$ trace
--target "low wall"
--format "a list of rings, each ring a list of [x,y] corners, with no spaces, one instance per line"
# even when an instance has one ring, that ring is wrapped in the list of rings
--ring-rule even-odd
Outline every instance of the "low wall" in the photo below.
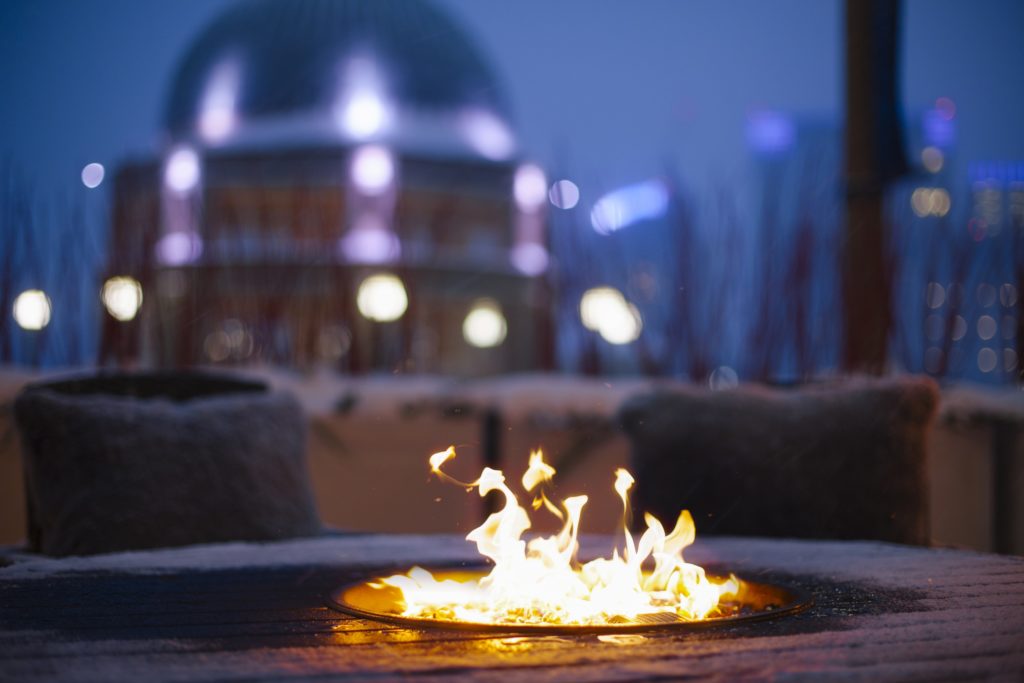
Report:
[[[427,456],[454,443],[459,457],[445,469],[463,480],[474,480],[486,463],[487,428],[497,435],[497,452],[509,477],[519,478],[532,448],[543,447],[547,460],[560,470],[555,480],[560,496],[586,493],[590,499],[583,516],[584,532],[611,532],[620,524],[621,506],[611,487],[614,469],[628,464],[628,442],[607,421],[624,398],[652,384],[647,379],[603,380],[561,376],[520,376],[465,382],[443,378],[345,378],[326,374],[300,375],[276,371],[247,371],[299,396],[309,416],[309,466],[321,518],[329,525],[350,530],[412,533],[467,532],[483,519],[483,503],[476,494],[428,475]],[[992,425],[986,421],[988,393],[956,388],[944,390],[942,410],[930,436],[929,471],[932,540],[937,544],[988,550],[994,549],[992,443]],[[24,536],[24,497],[17,437],[11,421],[10,402],[31,374],[0,370],[0,544],[18,543]],[[1011,501],[1012,550],[1024,555],[1024,500]],[[1010,490],[1024,490],[1024,439],[1017,438],[1013,450]],[[538,527],[553,528],[556,520],[537,514]]]

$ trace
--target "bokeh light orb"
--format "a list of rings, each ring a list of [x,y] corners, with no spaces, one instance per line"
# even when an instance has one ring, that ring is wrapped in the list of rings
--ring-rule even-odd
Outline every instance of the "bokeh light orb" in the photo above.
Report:
[[[520,210],[526,212],[536,211],[543,205],[547,197],[547,184],[544,172],[540,167],[534,164],[523,164],[516,171],[513,184],[513,194],[517,205]]]
[[[178,194],[185,194],[191,191],[198,185],[201,175],[201,166],[199,156],[195,150],[187,146],[183,146],[176,149],[168,156],[164,171],[164,184],[170,190]]]
[[[464,339],[471,345],[478,348],[491,348],[499,345],[505,340],[507,333],[507,322],[500,306],[496,301],[489,299],[482,299],[475,302],[463,322],[462,328]]]
[[[81,181],[86,188],[93,189],[98,187],[103,181],[105,177],[105,168],[101,163],[92,162],[83,167],[81,174]]]
[[[923,149],[921,153],[921,158],[922,164],[926,170],[932,173],[938,173],[943,168],[944,162],[944,156],[942,152],[939,148],[932,146],[928,146]]]
[[[708,379],[709,387],[713,390],[720,391],[735,388],[739,383],[738,373],[731,366],[723,365],[712,371]]]
[[[485,158],[496,161],[505,160],[514,152],[516,144],[515,138],[503,120],[488,110],[473,108],[462,112],[458,118],[457,125],[463,137],[474,150]]]
[[[988,348],[983,348],[978,352],[977,363],[979,370],[984,373],[992,372],[996,368],[998,360],[995,350]]]
[[[16,323],[24,330],[35,331],[41,330],[47,326],[51,318],[51,301],[44,291],[37,289],[30,289],[22,292],[15,298],[13,306],[13,316]]]
[[[366,139],[378,134],[384,130],[390,117],[389,108],[382,98],[375,92],[368,90],[355,93],[340,109],[337,114],[340,124],[349,135],[357,139]]]
[[[569,210],[573,208],[578,204],[580,197],[580,192],[578,186],[570,180],[565,179],[561,179],[552,184],[549,190],[548,195],[549,200],[553,206],[565,210]]]
[[[358,287],[356,301],[359,312],[367,319],[377,322],[392,322],[402,317],[408,306],[408,297],[402,280],[395,275],[384,273],[368,276]]]
[[[104,284],[101,291],[101,299],[108,313],[117,320],[124,322],[129,321],[135,318],[142,304],[143,298],[143,292],[141,284],[135,278],[128,276],[116,276],[108,279]]]
[[[548,251],[543,245],[535,242],[524,242],[513,247],[509,257],[512,264],[517,270],[525,275],[533,277],[541,274],[547,270],[550,259]]]
[[[370,196],[380,196],[389,189],[394,179],[395,173],[395,163],[392,155],[385,147],[374,145],[361,147],[356,150],[353,156],[350,169],[352,183],[363,193]]]
[[[596,332],[607,342],[614,345],[622,345],[630,343],[638,339],[642,330],[642,320],[635,305],[627,301],[620,291],[612,287],[603,286],[587,290],[581,298],[580,307],[581,321],[586,328]]]

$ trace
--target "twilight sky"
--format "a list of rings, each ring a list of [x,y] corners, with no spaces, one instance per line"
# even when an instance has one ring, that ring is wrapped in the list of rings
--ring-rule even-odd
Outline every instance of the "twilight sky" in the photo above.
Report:
[[[436,0],[468,27],[489,53],[511,96],[526,154],[543,162],[563,160],[581,175],[605,186],[633,181],[658,173],[668,161],[693,182],[741,180],[749,155],[745,147],[744,122],[751,109],[773,108],[816,119],[836,119],[842,108],[842,4],[836,0],[558,0]],[[159,149],[159,120],[168,80],[180,55],[199,30],[235,0],[7,0],[0,4],[0,79],[1,155],[11,156],[45,188],[83,190],[78,178],[83,164],[97,160],[111,167],[122,157]],[[1024,39],[1024,3],[1007,0],[909,0],[905,3],[903,105],[911,115],[944,95],[957,103],[960,166],[971,160],[1024,160]]]

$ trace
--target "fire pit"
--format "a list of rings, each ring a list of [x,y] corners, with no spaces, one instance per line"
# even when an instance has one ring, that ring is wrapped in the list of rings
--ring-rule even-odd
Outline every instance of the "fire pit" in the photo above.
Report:
[[[623,503],[622,549],[614,548],[610,557],[581,562],[577,558],[580,521],[587,496],[574,496],[555,503],[546,493],[556,470],[544,461],[540,450],[531,454],[529,466],[521,480],[524,491],[533,495],[532,509],[544,509],[562,521],[561,532],[524,541],[522,536],[532,523],[500,471],[486,467],[475,482],[460,482],[440,470],[455,455],[454,446],[429,458],[432,473],[483,496],[495,490],[503,496],[506,504],[466,537],[493,563],[493,567],[430,570],[416,566],[404,573],[347,584],[330,593],[328,605],[357,617],[415,627],[526,633],[631,633],[663,629],[691,630],[777,617],[798,612],[812,604],[808,596],[792,588],[744,580],[734,575],[713,575],[683,559],[683,550],[694,542],[695,529],[691,515],[684,509],[669,533],[654,516],[645,515],[646,529],[637,541],[628,529],[629,491],[635,481],[625,469],[616,470],[614,487]]]

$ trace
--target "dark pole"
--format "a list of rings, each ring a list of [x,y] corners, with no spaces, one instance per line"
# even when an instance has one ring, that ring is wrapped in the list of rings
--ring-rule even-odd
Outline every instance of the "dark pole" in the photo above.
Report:
[[[844,319],[843,370],[880,374],[884,370],[891,319],[890,272],[886,262],[886,227],[884,223],[884,192],[887,184],[905,172],[902,127],[898,96],[899,0],[846,0],[846,90],[845,145],[846,213],[842,290]]]

